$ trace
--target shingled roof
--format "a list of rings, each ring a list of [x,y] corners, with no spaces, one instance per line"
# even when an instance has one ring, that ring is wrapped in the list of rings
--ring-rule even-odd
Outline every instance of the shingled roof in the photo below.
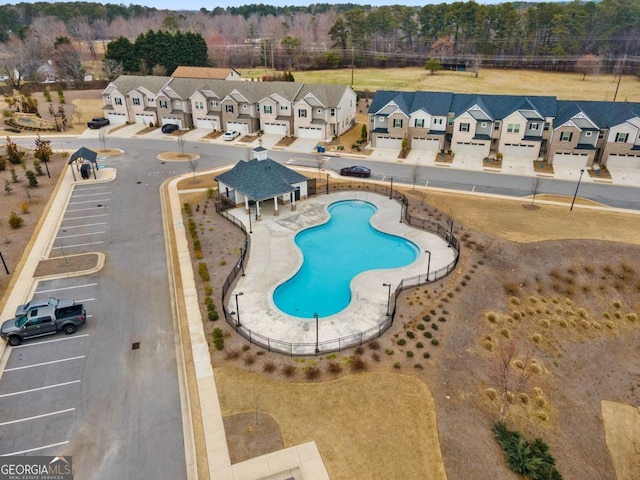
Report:
[[[171,76],[177,78],[188,78],[211,79],[224,80],[233,72],[239,73],[231,68],[217,68],[205,67],[183,66],[178,66],[172,74]]]
[[[295,191],[294,184],[306,181],[306,177],[268,158],[261,160],[255,158],[249,161],[240,161],[230,170],[214,178],[236,190],[251,200],[256,201],[271,199],[278,196]]]

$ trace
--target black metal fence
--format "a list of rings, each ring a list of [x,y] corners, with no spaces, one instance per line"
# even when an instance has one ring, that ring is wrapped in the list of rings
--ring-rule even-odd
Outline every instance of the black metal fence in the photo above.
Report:
[[[226,297],[238,275],[243,275],[250,248],[251,238],[242,222],[226,211],[221,204],[216,204],[216,211],[243,231],[245,236],[245,241],[238,260],[221,288],[224,318],[235,330],[249,341],[268,350],[294,356],[325,354],[356,346],[381,336],[393,323],[396,312],[399,295],[404,290],[440,280],[454,270],[458,264],[460,253],[460,245],[453,233],[453,221],[447,228],[434,221],[412,216],[408,213],[409,200],[405,195],[390,186],[361,182],[326,184],[326,193],[341,191],[364,191],[384,195],[401,203],[401,219],[408,225],[434,233],[446,241],[455,252],[454,259],[445,267],[416,276],[403,279],[395,290],[389,316],[385,316],[377,326],[355,334],[325,341],[309,343],[294,343],[273,339],[253,331],[240,323],[226,308]]]

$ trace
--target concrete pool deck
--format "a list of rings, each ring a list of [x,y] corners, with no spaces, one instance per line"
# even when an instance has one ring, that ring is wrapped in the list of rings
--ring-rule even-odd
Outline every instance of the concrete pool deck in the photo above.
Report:
[[[383,232],[400,236],[415,243],[420,249],[420,257],[409,266],[395,269],[374,270],[358,275],[352,282],[352,301],[348,307],[334,315],[318,319],[318,339],[322,353],[323,342],[336,340],[335,344],[325,344],[325,350],[337,348],[337,339],[371,330],[386,321],[388,289],[383,283],[390,283],[392,293],[402,279],[426,274],[430,257],[425,251],[431,251],[429,271],[434,272],[452,262],[455,254],[445,241],[435,234],[412,227],[400,222],[401,206],[396,200],[370,192],[347,191],[316,196],[298,201],[294,212],[290,205],[279,207],[279,216],[273,216],[273,206],[261,208],[261,219],[256,222],[254,210],[251,225],[251,244],[248,261],[245,266],[245,276],[238,276],[238,281],[227,297],[227,308],[236,317],[240,313],[240,329],[247,329],[271,339],[286,343],[307,344],[293,349],[293,353],[306,354],[315,353],[316,327],[314,319],[304,319],[284,314],[273,303],[272,295],[277,286],[296,273],[302,262],[302,256],[294,241],[295,235],[302,230],[325,222],[330,218],[325,208],[336,201],[356,199],[374,204],[378,208],[371,220],[373,226]],[[241,207],[227,211],[244,224],[249,232],[249,214]]]

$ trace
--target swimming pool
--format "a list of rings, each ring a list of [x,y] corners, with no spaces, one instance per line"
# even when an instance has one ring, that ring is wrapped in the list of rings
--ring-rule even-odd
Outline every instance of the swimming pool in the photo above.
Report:
[[[303,262],[297,273],[288,280],[277,287],[273,295],[273,301],[277,308],[288,315],[304,318],[313,318],[316,312],[321,318],[335,314],[346,308],[356,292],[352,292],[350,286],[352,279],[359,274],[368,270],[399,268],[413,263],[419,257],[419,249],[414,243],[397,236],[384,233],[372,227],[370,220],[377,209],[372,203],[358,200],[346,200],[330,204],[327,209],[331,217],[327,223],[304,230],[296,235],[295,242],[302,252]]]

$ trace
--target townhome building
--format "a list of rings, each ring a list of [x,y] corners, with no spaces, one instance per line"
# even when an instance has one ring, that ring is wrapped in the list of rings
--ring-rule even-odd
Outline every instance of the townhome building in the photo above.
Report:
[[[357,96],[348,86],[308,84],[296,82],[245,82],[198,78],[122,76],[109,84],[103,93],[104,111],[113,124],[134,123],[161,125],[172,123],[182,128],[204,128],[214,130],[236,130],[244,134],[265,133],[313,138],[323,141],[344,133],[355,125]],[[139,96],[144,96],[144,115],[136,110]]]
[[[549,96],[485,95],[438,92],[396,92],[386,91],[376,93],[369,109],[369,139],[373,148],[407,148],[451,153],[457,157],[479,162],[499,156],[511,162],[528,162],[542,160],[561,166],[584,168],[606,166],[640,167],[640,103],[562,101]]]

